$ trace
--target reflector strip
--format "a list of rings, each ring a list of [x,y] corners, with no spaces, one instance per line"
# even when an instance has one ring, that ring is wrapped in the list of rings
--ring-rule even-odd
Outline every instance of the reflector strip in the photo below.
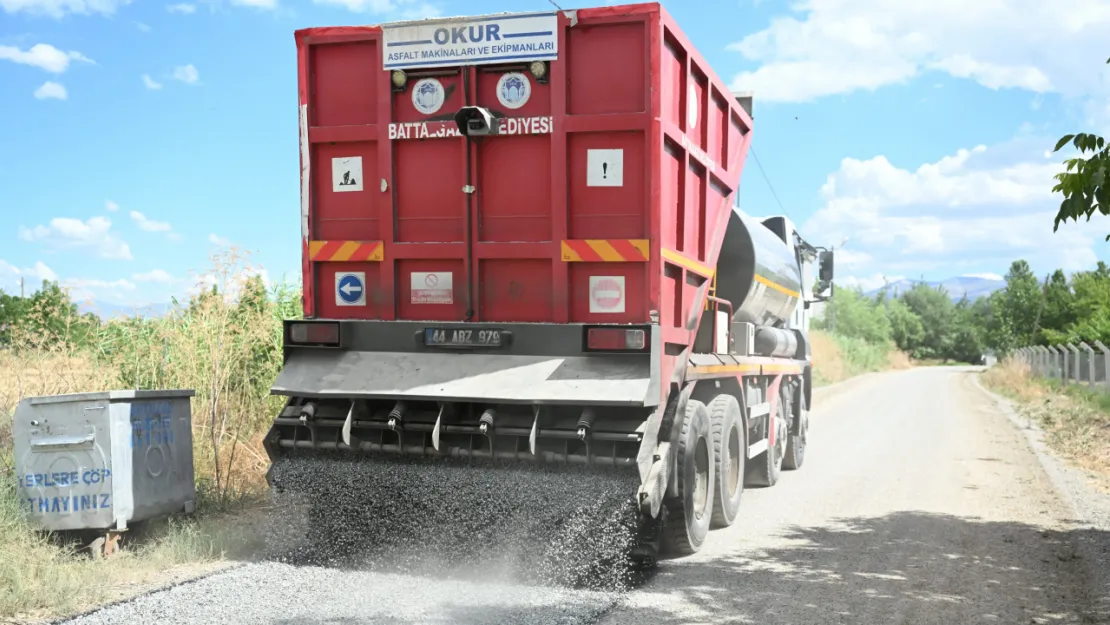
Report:
[[[689,258],[673,250],[664,249],[660,252],[666,260],[674,264],[682,267],[694,272],[707,278],[712,278],[715,274],[715,270],[711,267]]]
[[[349,261],[358,262],[380,262],[383,258],[383,246],[381,241],[336,241],[309,241],[309,248],[310,260],[316,262],[345,262]]]
[[[755,273],[754,279],[758,282],[772,289],[785,294],[791,297],[797,298],[800,296],[799,292],[790,289],[774,282],[765,277]]]
[[[561,241],[562,261],[567,262],[647,262],[649,258],[649,240],[642,240],[613,239],[611,240],[565,240]]]
[[[689,371],[696,375],[703,376],[718,376],[724,374],[757,374],[761,373],[766,375],[773,374],[802,374],[802,366],[790,364],[729,364],[727,365],[719,365],[697,366],[690,367]]]

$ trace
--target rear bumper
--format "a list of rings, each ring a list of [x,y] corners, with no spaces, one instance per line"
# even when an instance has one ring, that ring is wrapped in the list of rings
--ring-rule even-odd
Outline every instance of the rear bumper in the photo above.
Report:
[[[272,388],[272,394],[308,398],[387,399],[497,403],[502,404],[595,405],[653,407],[659,404],[661,348],[659,333],[651,329],[648,352],[633,354],[600,354],[583,352],[583,324],[469,324],[356,321],[343,321],[341,329],[343,348],[286,348],[284,367]],[[417,338],[426,326],[504,329],[512,333],[512,343],[500,349],[463,352],[426,347]]]

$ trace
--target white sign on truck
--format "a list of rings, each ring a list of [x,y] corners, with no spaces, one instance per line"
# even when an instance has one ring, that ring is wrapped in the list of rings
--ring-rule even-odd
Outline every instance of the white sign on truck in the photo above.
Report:
[[[557,56],[558,28],[558,16],[556,12],[544,12],[398,22],[381,26],[386,50],[383,56],[385,69],[423,68],[500,63],[511,61],[555,60]]]

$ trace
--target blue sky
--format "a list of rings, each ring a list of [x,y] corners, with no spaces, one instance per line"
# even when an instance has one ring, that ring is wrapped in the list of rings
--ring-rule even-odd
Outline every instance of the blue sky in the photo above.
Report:
[[[1046,155],[1059,135],[1077,130],[1110,131],[1110,81],[1105,69],[1110,9],[1105,0],[994,0],[977,8],[962,0],[892,3],[885,0],[725,0],[664,3],[689,36],[732,87],[756,91],[754,149],[771,185],[750,157],[742,184],[742,204],[753,214],[788,213],[814,243],[829,245],[848,239],[837,266],[842,281],[872,287],[887,279],[1004,273],[1013,258],[1027,258],[1037,271],[1082,269],[1110,256],[1103,239],[1110,220],[1050,232],[1058,200],[1049,193],[1061,155]],[[60,279],[78,298],[128,306],[163,301],[186,292],[210,266],[209,254],[229,242],[246,249],[270,280],[299,273],[298,166],[294,29],[310,26],[372,23],[420,16],[544,10],[548,0],[210,0],[180,3],[145,0],[0,0],[0,74],[6,113],[0,138],[0,289],[17,292],[20,280]]]

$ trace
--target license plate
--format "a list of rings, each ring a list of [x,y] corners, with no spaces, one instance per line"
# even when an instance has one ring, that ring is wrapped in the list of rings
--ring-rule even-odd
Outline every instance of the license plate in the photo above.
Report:
[[[496,329],[467,329],[445,328],[426,328],[424,336],[426,345],[433,346],[456,347],[502,347],[506,338],[502,330]]]

